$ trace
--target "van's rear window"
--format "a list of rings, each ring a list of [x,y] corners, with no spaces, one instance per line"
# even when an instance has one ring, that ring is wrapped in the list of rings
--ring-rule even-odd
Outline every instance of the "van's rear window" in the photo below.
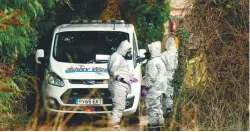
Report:
[[[68,32],[63,32],[56,34],[55,39],[53,54],[54,59],[61,62],[78,63],[88,63],[94,61],[95,61],[95,55],[97,54],[106,55],[110,55],[114,52],[115,52],[118,47],[123,40],[128,40],[129,42],[129,35],[128,33],[113,31],[72,31]]]

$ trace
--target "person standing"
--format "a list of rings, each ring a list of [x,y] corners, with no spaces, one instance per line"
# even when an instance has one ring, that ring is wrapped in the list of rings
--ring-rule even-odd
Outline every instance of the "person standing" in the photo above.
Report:
[[[166,85],[165,80],[166,82],[167,77],[165,65],[162,59],[161,58],[161,43],[159,40],[148,45],[148,51],[146,55],[146,58],[150,58],[149,59],[146,65],[146,77],[145,84],[148,90],[147,93],[146,98],[148,114],[148,122],[149,120],[148,126],[148,130],[150,131],[155,130],[159,131],[164,122],[162,107],[162,96],[164,92]]]
[[[126,99],[127,95],[131,90],[131,84],[137,82],[137,79],[132,76],[134,76],[132,70],[129,69],[129,66],[127,60],[132,60],[132,51],[131,53],[132,48],[132,44],[126,40],[121,42],[121,43],[117,49],[117,51],[113,53],[110,57],[108,61],[108,71],[110,78],[110,80],[108,86],[110,92],[112,97],[112,101],[113,107],[111,114],[111,121],[109,121],[109,124],[115,127],[120,127],[119,123],[126,105]]]
[[[178,66],[178,44],[176,44],[175,39],[175,37],[173,33],[171,35],[166,42],[165,49],[166,50],[162,53],[161,57],[165,64],[166,69],[167,73],[167,77],[166,82],[167,83],[165,91],[165,104],[167,115],[171,115],[173,111],[173,99],[174,87],[172,86],[173,76]]]

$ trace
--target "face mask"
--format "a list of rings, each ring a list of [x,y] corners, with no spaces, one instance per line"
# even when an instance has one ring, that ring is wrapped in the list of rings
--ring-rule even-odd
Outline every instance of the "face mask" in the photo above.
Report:
[[[132,60],[132,52],[130,51],[128,51],[125,56],[124,58],[127,60]]]
[[[151,54],[148,49],[147,52],[145,52],[144,56],[145,54],[145,59],[150,59],[151,58]]]

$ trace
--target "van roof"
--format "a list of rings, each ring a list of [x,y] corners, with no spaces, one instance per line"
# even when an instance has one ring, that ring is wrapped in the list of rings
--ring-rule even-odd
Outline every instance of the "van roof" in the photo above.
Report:
[[[55,33],[63,32],[74,31],[118,31],[131,33],[134,32],[134,26],[131,24],[101,24],[103,23],[99,24],[99,23],[97,24],[66,24],[58,26],[55,30]]]

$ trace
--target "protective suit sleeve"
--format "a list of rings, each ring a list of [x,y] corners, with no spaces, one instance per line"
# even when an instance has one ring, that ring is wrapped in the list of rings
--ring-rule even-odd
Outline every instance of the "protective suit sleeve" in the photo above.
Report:
[[[154,83],[156,80],[158,72],[159,66],[155,65],[157,66],[148,67],[147,69],[146,78],[145,84],[146,82],[145,86],[146,84],[146,87],[151,88],[154,84]]]
[[[178,64],[178,54],[172,51],[167,51],[163,52],[162,56],[163,60],[166,65],[166,68],[169,70],[175,70],[177,68]]]
[[[115,78],[119,76],[120,66],[122,63],[121,59],[116,56],[118,58],[114,59],[110,59],[110,65],[109,63],[110,71],[109,69],[110,75],[111,76]]]

